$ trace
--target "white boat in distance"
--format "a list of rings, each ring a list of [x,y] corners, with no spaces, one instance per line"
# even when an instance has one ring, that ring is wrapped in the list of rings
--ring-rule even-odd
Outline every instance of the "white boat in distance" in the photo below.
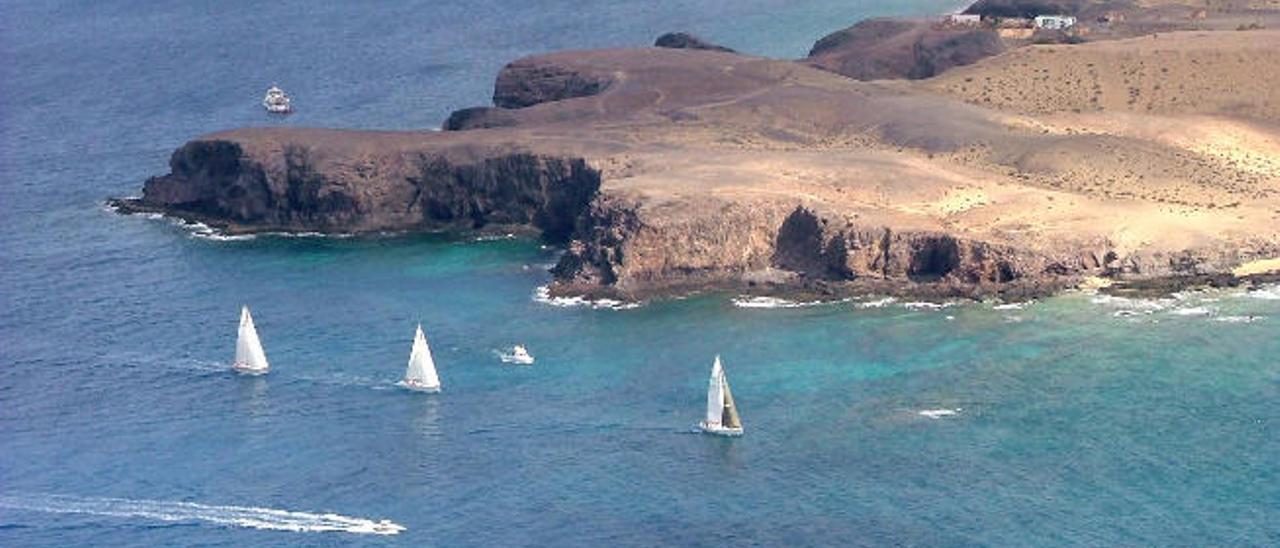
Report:
[[[397,384],[410,390],[430,393],[439,392],[441,387],[432,356],[420,323],[417,328],[407,368],[403,379]]]
[[[742,425],[719,355],[715,359],[709,382],[707,402],[706,418],[699,423],[699,428],[706,433],[723,436],[740,436],[744,433]]]
[[[265,109],[269,112],[273,113],[286,114],[292,111],[290,97],[280,88],[273,85],[267,91],[262,103]]]
[[[267,373],[269,369],[269,364],[266,357],[249,310],[247,306],[243,306],[239,325],[235,359],[233,369],[243,374],[260,375]]]
[[[516,345],[508,352],[499,354],[501,362],[519,365],[530,365],[534,363],[535,359],[527,350],[523,345]]]

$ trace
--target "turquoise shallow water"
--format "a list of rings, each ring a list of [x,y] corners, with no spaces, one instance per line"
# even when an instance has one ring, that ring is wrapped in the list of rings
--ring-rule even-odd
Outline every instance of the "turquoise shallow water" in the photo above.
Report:
[[[208,241],[166,221],[117,216],[100,208],[103,196],[134,193],[145,176],[162,170],[168,151],[195,133],[268,121],[255,108],[261,88],[275,76],[302,101],[293,125],[434,126],[453,107],[483,102],[493,71],[511,56],[546,48],[644,43],[659,31],[685,27],[738,48],[778,55],[801,53],[818,34],[884,8],[873,3],[815,3],[784,12],[778,3],[536,4],[505,17],[491,4],[386,4],[375,8],[275,6],[292,17],[262,15],[258,4],[201,15],[196,7],[143,3],[3,5],[0,125],[0,509],[0,545],[634,545],[1274,545],[1280,542],[1280,290],[1191,294],[1164,301],[1123,301],[1071,294],[1011,310],[978,303],[937,309],[857,302],[788,309],[739,308],[727,294],[658,302],[627,310],[551,306],[532,298],[556,252],[527,240],[472,241],[439,236],[335,239],[263,237],[246,241]],[[722,354],[748,433],[735,441],[693,435],[712,357]],[[250,303],[275,371],[260,379],[228,374],[239,304]],[[418,321],[427,326],[446,391],[436,397],[395,390]],[[532,368],[504,366],[494,351],[522,342],[539,358]],[[407,528],[397,536],[366,535],[368,520],[386,518]],[[948,2],[921,3],[895,8],[941,11]],[[959,409],[954,415],[930,420],[920,410]],[[268,56],[263,47],[284,43],[288,49]]]

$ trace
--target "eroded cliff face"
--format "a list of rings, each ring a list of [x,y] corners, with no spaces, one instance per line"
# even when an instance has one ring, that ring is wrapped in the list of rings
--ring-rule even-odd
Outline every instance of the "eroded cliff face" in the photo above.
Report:
[[[722,223],[706,219],[675,224],[646,222],[644,209],[639,202],[623,199],[598,200],[584,215],[576,236],[554,270],[557,293],[571,294],[583,293],[636,299],[661,291],[736,288],[767,293],[816,291],[831,295],[856,295],[870,292],[942,298],[1023,297],[1043,295],[1074,285],[1084,276],[1108,276],[1139,281],[1150,280],[1166,291],[1186,283],[1230,283],[1229,275],[1218,281],[1212,276],[1233,264],[1278,253],[1280,248],[1263,246],[1251,252],[1205,249],[1173,254],[1117,254],[1110,242],[1065,246],[1061,250],[1018,248],[930,230],[895,231],[889,227],[861,225],[841,219],[827,218],[801,205],[782,217],[768,208],[754,208],[754,215],[738,217],[733,211],[723,211]]]
[[[206,222],[233,232],[282,230],[291,231],[352,232],[412,230],[481,230],[490,226],[527,227],[538,231],[551,241],[564,242],[572,234],[575,222],[599,189],[600,175],[582,159],[545,156],[515,152],[461,162],[434,151],[406,151],[354,158],[328,158],[325,150],[287,144],[272,151],[247,154],[238,143],[214,139],[193,141],[176,150],[171,159],[171,173],[147,180],[141,199],[118,201],[125,210],[157,210]]]

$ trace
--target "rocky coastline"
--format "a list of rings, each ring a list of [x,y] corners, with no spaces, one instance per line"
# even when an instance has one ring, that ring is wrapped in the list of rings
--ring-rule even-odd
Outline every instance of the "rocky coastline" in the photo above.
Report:
[[[1081,45],[1030,46],[1002,41],[992,28],[956,28],[920,21],[869,20],[819,40],[808,58],[796,62],[750,57],[681,32],[662,36],[655,48],[564,52],[527,57],[506,65],[495,80],[493,105],[456,111],[438,133],[269,128],[231,130],[197,138],[174,151],[168,173],[147,179],[141,197],[109,200],[121,213],[154,212],[204,223],[230,234],[265,232],[369,233],[430,231],[530,233],[566,250],[553,270],[552,295],[634,300],[716,290],[827,299],[869,294],[931,299],[1034,298],[1077,286],[1084,278],[1106,278],[1111,292],[1141,294],[1278,281],[1275,273],[1232,274],[1240,264],[1280,257],[1280,158],[1267,156],[1280,134],[1271,118],[1276,98],[1263,94],[1231,112],[1126,110],[1125,105],[1026,112],[971,96],[966,83],[991,80],[986,68],[1022,46],[1060,60],[1084,55],[1094,64],[1143,49],[1124,40]],[[1256,55],[1267,71],[1266,52],[1280,40],[1271,30],[1240,39],[1221,32],[1163,38],[1194,55]],[[1168,138],[1160,124],[1176,125],[1184,115],[1250,136],[1226,152]],[[971,10],[1034,10],[1033,2],[978,2]],[[1154,53],[1148,59],[1172,80],[1181,68]],[[1091,13],[1097,5],[1080,0],[1060,9]],[[1120,116],[1124,126],[1100,123],[1098,115]],[[1243,163],[1234,160],[1237,149],[1256,154]],[[944,71],[952,88],[934,83]]]

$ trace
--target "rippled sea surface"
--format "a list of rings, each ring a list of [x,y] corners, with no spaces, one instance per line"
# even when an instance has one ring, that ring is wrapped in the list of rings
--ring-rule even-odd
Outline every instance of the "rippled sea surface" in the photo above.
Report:
[[[162,173],[171,149],[201,133],[250,124],[422,129],[438,126],[451,109],[485,103],[497,68],[523,54],[562,48],[645,45],[662,31],[685,29],[749,53],[798,57],[821,35],[870,14],[941,13],[957,2],[745,2],[99,2],[0,2],[0,488],[0,546],[316,545],[586,546],[659,545],[1280,545],[1280,289],[1187,294],[1160,301],[1129,301],[1074,294],[1015,307],[974,304],[937,307],[875,299],[811,306],[710,295],[622,309],[563,306],[534,299],[556,252],[520,238],[479,241],[444,237],[207,239],[169,221],[115,215],[101,207],[104,197],[136,194],[146,176]],[[746,437],[730,440],[694,435],[712,356],[722,355],[746,425]],[[445,387],[436,397],[396,390],[417,321],[426,326]],[[274,371],[264,378],[229,374],[240,304],[250,304]],[[257,101],[272,82],[293,93],[299,112],[283,121],[264,116]],[[496,353],[519,342],[538,358],[533,367],[503,365]]]

